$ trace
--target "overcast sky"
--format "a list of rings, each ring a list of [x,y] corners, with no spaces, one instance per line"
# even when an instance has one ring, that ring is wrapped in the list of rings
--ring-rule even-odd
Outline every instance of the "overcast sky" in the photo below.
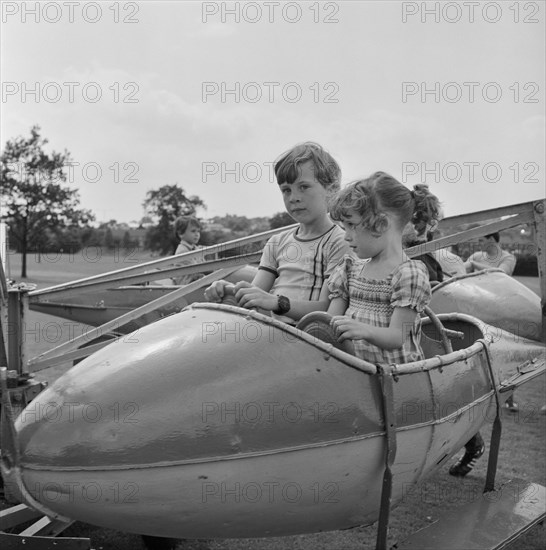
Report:
[[[408,185],[427,182],[443,203],[447,216],[544,197],[545,152],[545,2],[250,2],[2,2],[1,55],[2,98],[1,141],[28,135],[32,125],[39,124],[53,151],[69,150],[75,165],[70,169],[71,186],[79,189],[83,206],[94,211],[98,220],[138,221],[143,215],[142,203],[148,190],[175,183],[204,200],[209,210],[200,212],[203,217],[228,214],[266,217],[284,209],[271,167],[276,157],[294,144],[308,140],[320,142],[340,162],[344,183],[379,170],[387,171]]]

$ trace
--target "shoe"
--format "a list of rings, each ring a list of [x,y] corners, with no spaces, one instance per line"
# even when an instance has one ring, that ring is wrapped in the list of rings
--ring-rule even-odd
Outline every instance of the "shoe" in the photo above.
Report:
[[[464,454],[449,470],[449,474],[453,476],[459,477],[463,477],[467,475],[473,468],[475,464],[475,461],[483,455],[485,451],[485,445],[482,439],[480,446],[476,447],[471,450],[466,449]]]

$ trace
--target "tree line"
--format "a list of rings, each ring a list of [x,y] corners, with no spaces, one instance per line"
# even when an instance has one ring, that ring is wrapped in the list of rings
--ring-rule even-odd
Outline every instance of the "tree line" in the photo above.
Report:
[[[21,278],[27,276],[27,252],[77,252],[85,247],[96,246],[106,250],[119,248],[132,249],[139,247],[164,255],[173,254],[176,244],[172,228],[174,220],[181,215],[196,215],[199,209],[206,210],[206,205],[200,197],[186,194],[183,188],[176,184],[163,186],[147,192],[143,205],[144,215],[139,229],[145,230],[144,240],[135,237],[135,232],[113,220],[95,225],[96,218],[91,210],[81,208],[79,192],[62,184],[68,179],[65,170],[72,159],[68,151],[47,153],[44,148],[48,140],[42,136],[40,127],[36,125],[30,129],[30,138],[18,137],[8,141],[0,157],[0,221],[5,222],[9,229],[9,243],[11,248],[22,254]],[[200,243],[206,246],[294,223],[293,219],[285,212],[281,212],[270,218],[250,218],[232,215],[213,218],[211,225],[204,225]]]

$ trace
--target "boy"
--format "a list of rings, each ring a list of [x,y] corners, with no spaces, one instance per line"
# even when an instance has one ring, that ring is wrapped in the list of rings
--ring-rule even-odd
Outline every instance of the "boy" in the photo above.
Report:
[[[179,243],[175,251],[175,255],[195,250],[200,237],[201,227],[200,222],[195,218],[191,216],[179,216],[174,223],[174,230],[175,236]],[[179,285],[185,285],[202,277],[202,274],[198,274],[188,275],[172,279],[173,283]],[[194,263],[198,263],[203,260],[196,258],[192,260],[181,261],[181,265],[185,265]]]
[[[195,250],[200,237],[201,227],[200,222],[195,218],[191,216],[179,216],[174,223],[174,229],[175,237],[179,242],[174,255]]]
[[[296,146],[281,156],[275,163],[275,174],[287,211],[299,225],[296,229],[289,229],[270,238],[264,248],[258,272],[252,283],[240,282],[235,287],[235,297],[241,307],[261,309],[272,312],[273,316],[292,325],[310,311],[327,310],[328,300],[319,300],[321,291],[334,267],[339,263],[345,254],[352,254],[344,236],[344,231],[329,219],[327,205],[329,197],[339,190],[340,168],[332,156],[316,143],[308,142]],[[205,297],[210,301],[222,301],[227,281],[216,281],[205,291]]]

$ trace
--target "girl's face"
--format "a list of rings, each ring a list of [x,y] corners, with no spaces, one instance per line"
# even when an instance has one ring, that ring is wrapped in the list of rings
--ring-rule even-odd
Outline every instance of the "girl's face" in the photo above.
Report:
[[[348,243],[350,247],[356,254],[359,258],[364,259],[371,258],[377,255],[383,249],[382,236],[378,236],[362,225],[362,219],[358,213],[351,211],[349,216],[342,218],[343,229],[345,230],[345,239]]]

